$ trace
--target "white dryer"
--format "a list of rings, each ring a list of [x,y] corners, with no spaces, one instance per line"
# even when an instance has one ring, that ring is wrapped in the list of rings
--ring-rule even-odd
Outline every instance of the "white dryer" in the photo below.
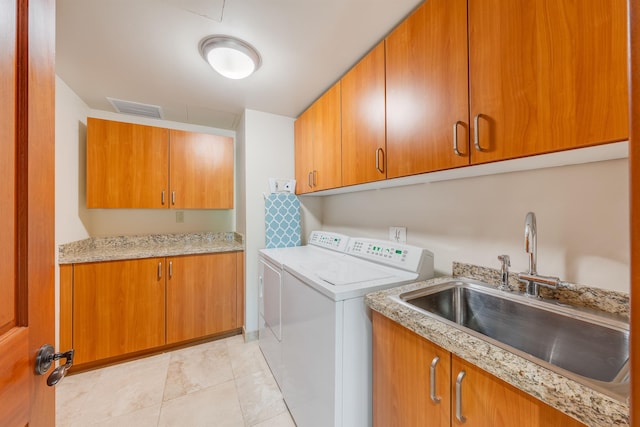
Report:
[[[433,277],[433,255],[430,251],[413,246],[362,238],[349,238],[331,233],[313,231],[311,235],[309,245],[295,248],[261,250],[262,276],[261,313],[264,320],[260,340],[260,346],[280,386],[286,403],[298,427],[367,427],[372,425],[372,353],[371,313],[364,301],[364,294],[378,290]],[[279,274],[267,284],[269,263]],[[274,305],[268,301],[276,301],[268,294],[270,288],[279,298]],[[279,324],[279,341],[273,328]],[[270,313],[280,313],[273,321]]]

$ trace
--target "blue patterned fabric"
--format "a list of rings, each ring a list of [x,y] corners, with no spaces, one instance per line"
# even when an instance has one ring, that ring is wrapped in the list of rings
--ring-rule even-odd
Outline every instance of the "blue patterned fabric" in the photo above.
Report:
[[[266,196],[265,203],[265,232],[266,248],[273,248],[299,246],[301,242],[300,205],[298,198],[293,193],[273,193]]]

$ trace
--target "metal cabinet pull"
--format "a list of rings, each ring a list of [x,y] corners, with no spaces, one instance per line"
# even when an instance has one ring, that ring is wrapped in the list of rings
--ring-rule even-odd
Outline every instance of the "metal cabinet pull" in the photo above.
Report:
[[[436,367],[440,360],[438,356],[435,356],[431,363],[430,368],[430,396],[431,400],[435,403],[440,403],[441,399],[436,396]]]
[[[458,134],[457,129],[459,124],[463,124],[462,123],[461,121],[456,121],[453,125],[453,150],[455,155],[459,156],[463,156],[465,155],[461,153],[458,148]]]
[[[480,146],[479,135],[479,121],[481,114],[477,114],[474,118],[474,145],[477,151],[481,152],[486,151]]]
[[[313,172],[309,172],[308,177],[308,183],[310,188],[314,187],[313,186],[312,176]]]
[[[173,268],[172,261],[170,261],[169,264],[169,277],[171,280],[173,273]]]
[[[175,195],[176,195],[175,191],[172,191],[172,205],[175,205]]]
[[[159,262],[158,264],[157,273],[157,277],[159,281],[162,277],[162,262]]]
[[[463,369],[458,375],[456,381],[456,416],[457,420],[461,423],[466,423],[466,418],[462,414],[462,382],[466,374],[466,373]]]
[[[377,170],[381,173],[384,173],[384,150],[381,148],[377,148],[376,151],[376,162],[375,166]],[[380,153],[382,153],[382,162],[383,166],[381,169],[380,164]]]
[[[161,194],[161,204],[164,205],[165,203],[165,190],[163,190]]]

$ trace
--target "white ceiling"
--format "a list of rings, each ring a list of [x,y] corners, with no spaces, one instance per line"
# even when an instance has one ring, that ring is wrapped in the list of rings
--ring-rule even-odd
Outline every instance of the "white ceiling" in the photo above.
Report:
[[[419,0],[57,0],[56,72],[61,79],[93,109],[114,111],[107,97],[161,106],[166,120],[230,129],[234,129],[244,108],[292,117],[296,117],[418,5]],[[244,80],[227,80],[213,71],[198,53],[199,40],[211,34],[224,34],[238,37],[255,46],[262,56],[262,66],[255,74]]]

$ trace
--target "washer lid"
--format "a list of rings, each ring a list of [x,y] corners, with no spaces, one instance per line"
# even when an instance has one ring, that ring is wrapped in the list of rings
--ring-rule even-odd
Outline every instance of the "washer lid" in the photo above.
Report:
[[[394,277],[391,273],[376,268],[370,265],[366,266],[347,260],[333,260],[329,261],[322,261],[311,263],[305,263],[303,267],[315,272],[319,278],[335,286],[340,286],[372,281]]]

